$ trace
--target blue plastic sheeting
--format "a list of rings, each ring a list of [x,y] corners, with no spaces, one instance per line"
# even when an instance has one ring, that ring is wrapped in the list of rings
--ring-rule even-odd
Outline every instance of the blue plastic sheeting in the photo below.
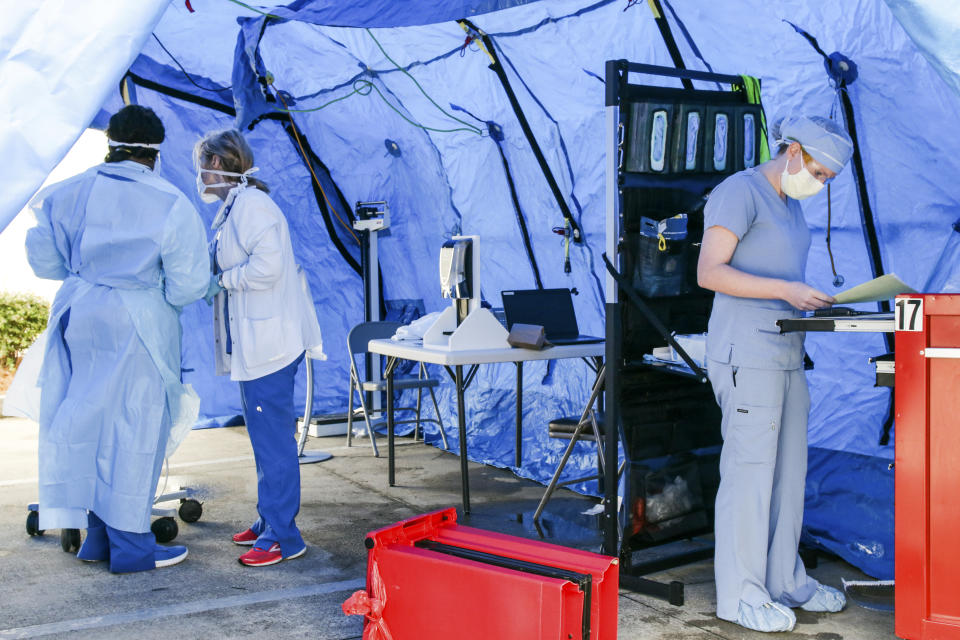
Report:
[[[603,297],[605,113],[602,77],[606,59],[672,65],[647,5],[608,0],[555,0],[529,3],[477,16],[504,3],[485,3],[390,2],[358,3],[298,2],[279,10],[286,20],[270,20],[226,2],[222,11],[191,14],[174,2],[155,31],[170,53],[151,38],[132,70],[163,85],[237,109],[265,179],[289,221],[297,259],[305,266],[319,311],[328,361],[316,364],[315,411],[334,414],[346,410],[346,333],[362,316],[361,281],[343,254],[358,259],[358,246],[347,226],[349,202],[385,199],[391,207],[392,228],[379,245],[385,299],[419,301],[427,312],[442,309],[436,270],[440,244],[455,232],[481,235],[482,295],[495,307],[501,290],[534,286],[533,270],[522,242],[501,156],[485,124],[495,121],[544,286],[578,288],[575,304],[582,332],[603,333]],[[705,60],[719,73],[748,73],[762,78],[767,118],[793,112],[842,117],[819,55],[783,19],[808,31],[828,53],[839,51],[859,64],[859,78],[849,88],[885,268],[918,289],[925,284],[960,291],[960,241],[952,226],[960,212],[954,177],[960,174],[960,139],[952,135],[960,97],[925,55],[949,53],[951,44],[924,39],[918,49],[884,0],[853,0],[842,4],[755,0],[736,3],[679,3],[674,7]],[[817,367],[811,372],[810,469],[807,530],[821,544],[880,578],[892,574],[892,482],[883,474],[894,448],[878,444],[890,400],[890,390],[876,388],[868,357],[887,351],[882,336],[867,334],[809,334],[806,345]],[[594,375],[582,362],[531,363],[524,366],[524,464],[516,473],[545,482],[568,443],[547,438],[546,422],[558,416],[579,414]],[[509,364],[482,366],[466,397],[471,459],[508,468],[513,464],[515,367]],[[162,173],[189,194],[209,222],[217,208],[196,198],[190,150],[203,131],[234,125],[234,117],[139,87],[136,100],[155,108],[167,127]],[[572,274],[563,274],[563,244],[551,230],[564,220],[486,55],[450,18],[460,10],[493,38],[511,85],[586,241],[571,248]],[[210,310],[202,302],[184,310],[185,375],[203,397],[202,416],[208,425],[232,419],[240,412],[236,385],[213,375]],[[832,254],[848,286],[872,278],[854,178],[848,168],[832,184]],[[826,243],[827,193],[803,202],[813,234],[807,281],[835,294]],[[317,166],[317,175],[335,210],[325,221],[277,91],[287,102],[299,131],[330,173]],[[595,468],[595,445],[583,443],[568,465],[565,479],[588,474]],[[453,451],[457,446],[453,385],[443,384],[438,396]],[[676,27],[680,51],[689,67],[701,67]],[[667,80],[634,76],[631,81],[673,85]],[[120,106],[116,98],[104,106],[104,115]],[[342,26],[416,25],[365,29]],[[173,62],[171,53],[190,74],[189,80]]]
[[[271,14],[284,18],[290,18],[322,25],[357,27],[402,27],[456,20],[526,4],[537,0],[421,0],[415,2],[317,2],[313,0],[299,0],[283,8],[272,10]]]
[[[0,193],[0,232],[13,219],[80,136],[125,69],[137,56],[150,32],[162,17],[169,2],[151,0],[137,3],[120,12],[112,1],[91,0],[85,3],[5,3],[0,31],[0,124],[0,154],[5,164],[4,188]]]
[[[960,31],[960,11],[955,0],[886,0],[887,4],[920,50],[945,81],[960,95],[960,39],[957,35]]]
[[[844,558],[876,579],[894,579],[894,472],[888,459],[812,447],[809,452],[802,542],[825,549]]]
[[[960,218],[951,225],[954,232],[949,237],[926,286],[921,290],[948,293],[960,293]]]
[[[586,242],[572,250],[573,274],[562,274],[562,245],[550,229],[562,222],[555,202],[484,53],[474,44],[462,51],[463,31],[453,23],[396,29],[348,29],[291,21],[268,24],[260,39],[262,18],[247,20],[236,48],[233,95],[244,125],[266,113],[283,115],[265,97],[252,69],[272,73],[275,89],[293,97],[293,109],[324,109],[292,115],[348,201],[384,198],[390,203],[394,227],[380,245],[386,298],[422,300],[427,311],[441,309],[435,270],[440,243],[454,233],[477,233],[482,239],[484,297],[497,307],[501,289],[534,286],[500,157],[485,129],[488,120],[503,127],[503,146],[530,234],[532,248],[546,286],[575,286],[582,293],[574,300],[583,332],[603,332],[599,256],[603,248],[603,97],[600,77],[605,59],[620,58],[665,65],[671,64],[648,12],[642,6],[624,12],[620,3],[566,2],[536,3],[476,18],[475,22],[494,37],[512,85],[571,208],[584,230]],[[915,248],[946,247],[958,204],[949,176],[958,172],[957,145],[940,134],[960,102],[924,60],[882,2],[862,0],[854,6],[811,8],[801,1],[771,8],[762,3],[737,11],[684,6],[679,13],[704,57],[720,72],[744,71],[762,77],[768,116],[800,108],[809,113],[829,115],[834,99],[818,55],[780,19],[787,17],[814,35],[828,52],[838,49],[860,64],[860,79],[850,88],[885,266],[916,287],[929,280],[941,252]],[[873,371],[866,357],[887,350],[880,335],[809,335],[808,348],[818,367],[809,375],[813,400],[810,439],[825,462],[840,464],[855,453],[883,467],[893,448],[877,445],[888,407],[890,391],[873,387]],[[309,268],[331,361],[318,364],[318,412],[344,410],[345,334],[361,316],[359,279],[330,245],[327,231],[319,227],[295,232],[297,257]],[[567,442],[547,438],[545,425],[552,417],[579,413],[592,375],[580,362],[534,363],[524,366],[524,464],[517,474],[544,481],[551,475]],[[471,459],[501,466],[513,465],[514,366],[484,366],[466,396]],[[251,135],[263,177],[273,186],[293,229],[319,216],[304,167],[278,121],[257,123]],[[837,537],[820,536],[820,543],[877,576],[892,571],[891,555],[866,555],[861,549],[889,548],[893,522],[876,509],[855,520],[831,511],[831,502],[814,500],[808,504],[808,522]],[[848,170],[832,185],[833,247],[838,270],[852,284],[871,278],[854,182]],[[809,262],[810,284],[834,292],[824,241],[826,200],[823,194],[804,203],[815,238]],[[875,489],[876,505],[892,506],[891,488],[862,473],[838,490],[845,501]],[[595,446],[581,443],[564,477],[587,475],[595,468]],[[457,449],[453,389],[443,384],[439,396],[453,451]],[[228,392],[202,408],[208,417],[236,413]],[[186,334],[209,332],[204,308],[185,318]],[[186,134],[191,108],[181,103],[161,114],[166,119],[179,110]],[[215,390],[229,382],[204,379],[202,361],[196,384]],[[833,479],[811,464],[811,487]],[[938,157],[937,171],[917,172],[924,157]],[[867,29],[849,34],[840,29],[852,16]],[[164,150],[165,170],[174,154],[187,159],[187,144],[182,151]],[[192,174],[170,177],[192,190]],[[165,80],[190,90],[174,70]],[[387,139],[397,142],[399,155],[386,152]],[[888,91],[890,77],[897,77],[897,91]],[[225,78],[210,78],[222,87],[231,84]],[[210,351],[199,339],[193,350]],[[681,41],[684,59],[694,60]]]

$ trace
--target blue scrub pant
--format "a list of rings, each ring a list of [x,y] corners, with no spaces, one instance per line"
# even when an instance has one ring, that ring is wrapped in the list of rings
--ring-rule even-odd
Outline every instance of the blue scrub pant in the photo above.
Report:
[[[86,536],[77,555],[78,559],[90,561],[102,561],[109,560],[111,573],[128,573],[155,569],[155,551],[157,546],[154,534],[150,532],[142,533],[135,533],[118,530],[105,524],[94,512],[90,511],[88,515],[88,524]]]
[[[709,360],[708,366],[709,377],[722,412],[723,445],[720,462],[721,481],[716,501],[715,532],[715,572],[718,617],[736,622],[740,601],[755,607],[776,600],[792,607],[802,605],[813,596],[818,582],[807,576],[798,551],[803,514],[807,452],[807,422],[810,403],[804,370],[779,371],[736,367]]]
[[[278,371],[253,380],[240,382],[242,409],[254,454],[258,481],[258,519],[250,528],[259,536],[254,546],[265,551],[278,542],[284,558],[297,553],[305,547],[305,543],[295,523],[300,504],[300,478],[295,426],[294,403],[293,398],[295,374],[303,357],[302,353],[294,362]]]

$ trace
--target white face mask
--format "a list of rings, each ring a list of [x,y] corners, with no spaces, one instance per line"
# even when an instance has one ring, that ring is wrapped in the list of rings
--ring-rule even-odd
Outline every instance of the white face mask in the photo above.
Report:
[[[207,193],[206,190],[208,187],[219,186],[223,186],[227,183],[220,183],[213,185],[206,185],[202,179],[202,170],[198,170],[196,177],[196,185],[199,196],[204,203],[211,203],[216,202],[220,197],[214,193]]]
[[[247,177],[259,169],[254,167],[242,173],[223,171],[211,169],[206,169],[202,167],[198,169],[196,176],[196,184],[198,193],[203,202],[208,203],[215,203],[220,197],[214,193],[208,193],[207,189],[223,187],[228,187],[235,188],[239,186],[244,187],[247,185]],[[222,181],[217,183],[207,184],[202,181],[202,173],[209,173],[221,176],[230,176],[240,178],[239,183],[226,182]]]
[[[801,200],[812,196],[820,192],[825,185],[814,177],[807,169],[801,155],[800,159],[801,163],[801,168],[799,172],[793,174],[789,173],[789,166],[790,162],[789,159],[781,175],[780,187],[783,193],[792,198],[797,200]]]

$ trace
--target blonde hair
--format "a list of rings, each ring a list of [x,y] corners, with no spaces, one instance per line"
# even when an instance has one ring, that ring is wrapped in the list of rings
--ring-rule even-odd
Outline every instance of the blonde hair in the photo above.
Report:
[[[254,156],[251,148],[241,133],[234,128],[209,133],[196,143],[193,154],[195,168],[210,168],[214,155],[220,159],[220,170],[237,173],[242,173],[254,167]],[[269,193],[269,188],[263,181],[248,175],[247,180],[249,184],[265,192]],[[225,182],[240,182],[239,177],[229,176],[221,176]]]
[[[780,118],[774,122],[770,129],[770,135],[775,140],[782,140],[781,127],[785,118]],[[779,142],[774,155],[778,157],[786,152],[792,142],[796,141],[791,139]],[[801,143],[801,150],[804,164],[813,161],[813,159],[803,147]]]

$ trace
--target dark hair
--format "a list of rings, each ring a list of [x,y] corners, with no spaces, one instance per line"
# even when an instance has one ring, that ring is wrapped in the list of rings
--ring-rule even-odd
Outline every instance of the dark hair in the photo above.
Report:
[[[152,109],[138,105],[128,105],[121,109],[110,118],[106,133],[109,139],[115,142],[121,142],[156,144],[163,142],[165,135],[164,126]],[[133,146],[111,146],[104,162],[118,162],[126,160],[155,160],[159,150]]]
[[[194,163],[196,168],[208,168],[214,156],[220,157],[221,170],[236,173],[242,173],[254,167],[254,156],[252,150],[241,133],[233,128],[209,133],[202,139],[196,143],[194,150]],[[246,182],[264,192],[269,193],[269,187],[262,181],[249,175]],[[228,176],[219,176],[226,182],[236,183],[240,181],[238,177]]]

